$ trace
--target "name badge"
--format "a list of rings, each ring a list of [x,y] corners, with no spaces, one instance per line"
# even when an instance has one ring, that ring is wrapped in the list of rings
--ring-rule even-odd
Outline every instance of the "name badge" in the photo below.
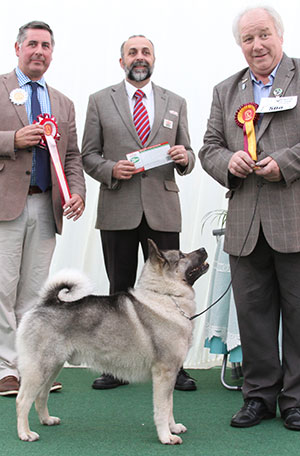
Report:
[[[173,121],[166,119],[164,119],[163,124],[164,127],[171,129],[173,128]]]
[[[259,106],[256,112],[259,113],[269,113],[288,110],[293,109],[297,104],[297,96],[290,96],[288,97],[280,97],[270,98],[264,97],[262,98]]]

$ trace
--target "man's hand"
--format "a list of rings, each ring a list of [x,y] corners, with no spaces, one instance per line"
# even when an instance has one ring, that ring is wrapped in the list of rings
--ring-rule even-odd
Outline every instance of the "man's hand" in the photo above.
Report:
[[[44,127],[38,124],[33,124],[26,126],[17,131],[16,130],[14,144],[16,149],[24,149],[30,147],[35,146],[39,143],[41,138],[44,133]]]
[[[229,170],[231,174],[240,178],[245,178],[254,171],[255,163],[247,152],[239,150],[233,154],[229,162],[228,169]]]
[[[256,163],[259,169],[255,169],[255,173],[268,181],[273,182],[278,182],[282,179],[282,175],[279,167],[277,163],[272,157],[269,156]]]
[[[177,145],[172,147],[171,147],[168,152],[172,159],[175,163],[184,167],[188,165],[188,155],[186,150],[184,146],[182,145]]]
[[[84,211],[85,207],[84,201],[82,200],[81,196],[77,194],[73,194],[70,199],[63,207],[64,213],[62,214],[68,218],[66,219],[71,219],[72,217],[74,221],[75,221],[80,218]]]
[[[122,180],[127,180],[131,178],[135,171],[135,167],[133,163],[127,160],[120,160],[114,165],[113,169],[112,174],[115,179]]]

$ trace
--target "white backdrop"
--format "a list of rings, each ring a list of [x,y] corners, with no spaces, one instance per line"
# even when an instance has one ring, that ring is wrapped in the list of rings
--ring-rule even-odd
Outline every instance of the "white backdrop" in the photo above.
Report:
[[[243,56],[232,35],[231,26],[233,18],[241,9],[253,3],[242,0],[217,0],[213,2],[201,0],[109,0],[52,0],[45,2],[13,0],[2,5],[0,19],[0,41],[1,45],[0,74],[11,71],[16,65],[17,60],[14,51],[14,45],[19,26],[31,20],[42,20],[48,23],[54,32],[56,44],[51,65],[46,75],[47,82],[70,97],[74,101],[76,110],[79,146],[81,142],[88,97],[91,93],[122,80],[124,75],[119,65],[119,49],[122,42],[133,34],[144,34],[154,42],[156,54],[156,65],[152,79],[156,83],[181,95],[187,99],[191,142],[196,156],[201,146],[209,113],[213,86],[235,72],[246,66]],[[95,283],[97,292],[105,294],[109,291],[103,263],[99,232],[94,229],[98,184],[87,177],[87,204],[84,216],[77,222],[65,222],[63,235],[57,239],[57,246],[50,273],[65,267],[76,267],[86,272]],[[201,230],[203,216],[209,211],[226,207],[223,189],[202,171],[198,158],[197,164],[191,175],[177,179],[180,191],[183,219],[183,231],[181,235],[181,247],[183,251],[190,251],[205,246],[209,254],[209,262],[213,261],[216,242],[211,233],[213,226],[208,224]],[[300,0],[272,0],[269,4],[277,9],[283,19],[285,27],[284,48],[289,56],[300,57],[299,45]],[[193,346],[186,361],[186,367],[208,367],[219,360],[203,349],[202,329],[205,317],[201,317],[196,320]],[[208,272],[195,286],[198,311],[205,308],[210,275]]]

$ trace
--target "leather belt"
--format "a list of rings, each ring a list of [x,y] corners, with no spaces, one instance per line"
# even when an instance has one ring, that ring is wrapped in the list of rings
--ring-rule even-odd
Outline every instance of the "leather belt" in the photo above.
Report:
[[[28,191],[28,195],[39,194],[39,193],[43,193],[43,191],[37,186],[30,186]],[[50,189],[48,188],[45,192],[46,192]]]

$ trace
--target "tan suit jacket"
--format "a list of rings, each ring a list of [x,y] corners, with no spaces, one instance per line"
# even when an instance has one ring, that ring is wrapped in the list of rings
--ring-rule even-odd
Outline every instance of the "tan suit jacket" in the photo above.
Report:
[[[234,184],[228,180],[228,164],[233,153],[244,148],[242,129],[235,124],[235,114],[241,105],[254,101],[253,89],[249,69],[245,69],[217,85],[214,89],[213,99],[210,117],[204,139],[204,144],[199,153],[200,160],[204,169],[222,185],[230,189],[228,194],[229,202],[224,250],[230,254],[239,255],[250,225],[253,214],[259,185],[262,184],[253,224],[242,255],[247,255],[252,252],[256,244],[261,224],[266,238],[270,246],[277,252],[300,252],[300,99],[294,109],[275,113],[264,114],[261,125],[256,127],[256,133],[258,161],[268,156],[272,156],[279,166],[283,177],[282,181],[272,183],[260,178],[253,173],[245,179],[236,178]],[[282,96],[300,95],[300,60],[288,58],[285,54],[278,68],[271,92],[270,97],[274,97],[273,90],[280,87],[283,91]]]
[[[144,212],[150,227],[155,230],[177,232],[181,231],[181,214],[178,194],[179,190],[175,180],[173,163],[155,168],[135,175],[129,180],[116,181],[112,176],[112,169],[117,161],[126,159],[127,153],[143,148],[135,129],[130,111],[127,93],[123,82],[100,91],[90,96],[83,139],[82,151],[84,168],[88,174],[101,183],[100,190],[96,227],[105,230],[127,230],[136,228],[140,223]],[[176,167],[177,172],[181,175],[190,173],[193,169],[195,158],[191,148],[188,130],[186,103],[184,99],[173,93],[153,84],[155,111],[153,126],[145,147],[165,142],[174,145],[184,145],[188,152],[189,163],[186,168]],[[171,121],[173,128],[166,128],[165,119]]]
[[[9,97],[11,91],[19,86],[15,71],[0,76],[0,196],[0,221],[14,220],[21,214],[24,208],[30,183],[32,163],[32,149],[15,150],[14,145],[15,132],[29,123],[26,111],[25,105],[17,105],[12,103]],[[77,136],[75,122],[75,113],[73,104],[65,95],[48,86],[52,115],[56,117],[61,138],[58,142],[58,149],[72,195],[76,192],[85,200],[85,185],[81,158],[77,144]],[[61,234],[62,226],[62,210],[60,194],[54,168],[51,163],[53,209],[57,232]]]

